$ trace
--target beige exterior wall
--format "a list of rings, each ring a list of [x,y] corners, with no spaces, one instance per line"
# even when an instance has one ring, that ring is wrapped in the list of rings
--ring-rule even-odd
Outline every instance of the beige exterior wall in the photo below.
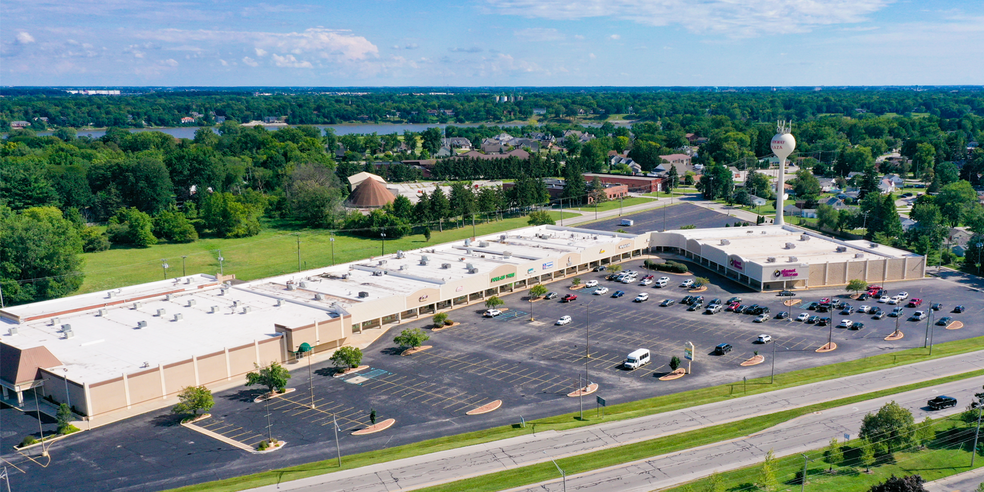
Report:
[[[258,363],[256,356],[256,351],[253,343],[240,347],[229,349],[229,362],[231,373],[234,376],[254,370],[254,363]]]
[[[88,413],[84,387],[70,380],[65,379],[64,372],[56,369],[52,372],[40,369],[41,377],[44,382],[44,394],[49,395],[56,399],[59,403],[71,401],[71,405],[84,413]],[[67,384],[67,395],[71,398],[66,398],[66,382]]]
[[[227,369],[225,351],[203,356],[197,358],[199,381],[200,385],[207,385],[219,381],[223,381],[227,379]]]
[[[925,257],[910,257],[908,260],[908,267],[905,273],[905,278],[907,279],[920,278],[924,276],[925,266]]]
[[[870,260],[868,263],[868,267],[867,282],[877,284],[883,281],[886,261],[883,258],[878,260]]]
[[[826,269],[826,264],[811,264],[809,272],[809,287],[815,287],[824,285],[824,280]]]
[[[262,366],[267,365],[271,362],[275,361],[282,362],[285,360],[285,354],[283,354],[281,349],[280,338],[273,338],[259,342],[258,346],[260,355],[259,357],[260,361],[258,365]],[[247,371],[243,371],[242,375]]]
[[[833,285],[846,284],[847,282],[845,267],[845,263],[841,262],[827,263],[828,272],[826,285]]]
[[[174,395],[181,391],[183,388],[196,385],[195,376],[195,370],[193,362],[190,358],[189,360],[167,365],[163,368],[165,383],[165,390],[167,395]]]
[[[91,410],[89,414],[90,417],[110,412],[127,408],[126,390],[122,377],[90,385],[89,388]]]
[[[900,280],[904,278],[904,259],[888,259],[887,262],[887,277],[884,279],[890,281],[896,280]]]
[[[160,399],[163,395],[159,370],[155,368],[151,370],[128,375],[127,384],[130,394],[130,405],[139,404],[156,398]]]
[[[858,279],[867,280],[865,276],[865,261],[853,261],[847,263],[848,267],[847,281]]]

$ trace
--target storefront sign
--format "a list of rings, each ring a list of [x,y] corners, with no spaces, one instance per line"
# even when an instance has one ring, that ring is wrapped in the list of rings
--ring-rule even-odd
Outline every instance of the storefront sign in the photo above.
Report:
[[[529,268],[527,272],[528,275],[534,273],[534,269],[533,268]]]
[[[458,292],[462,291],[464,287],[463,286],[459,286],[456,288],[456,292]]]
[[[423,295],[418,298],[418,302],[422,302],[428,299],[429,296],[427,295]]]
[[[552,268],[554,267],[554,263],[552,262],[547,262],[542,264],[542,268],[543,270],[547,270]]]
[[[633,244],[629,243],[625,243],[618,246],[618,249],[624,249],[628,248]]]
[[[599,253],[599,254],[603,254],[607,251],[603,249],[601,249]]]
[[[497,277],[492,278],[491,281],[492,283],[515,277],[515,273],[511,273]]]
[[[731,259],[730,263],[732,267],[738,270],[743,270],[743,263],[741,260],[735,259]]]
[[[773,274],[773,278],[784,278],[797,277],[798,273],[796,269],[776,269]]]

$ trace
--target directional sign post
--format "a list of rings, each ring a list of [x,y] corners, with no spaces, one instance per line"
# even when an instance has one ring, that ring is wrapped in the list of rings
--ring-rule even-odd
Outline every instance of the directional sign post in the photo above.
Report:
[[[686,343],[684,352],[685,358],[688,362],[687,374],[691,374],[691,365],[694,358],[695,347],[693,343],[688,341]]]
[[[604,409],[606,405],[606,400],[600,396],[596,396],[597,410],[600,411],[601,416],[604,417]]]

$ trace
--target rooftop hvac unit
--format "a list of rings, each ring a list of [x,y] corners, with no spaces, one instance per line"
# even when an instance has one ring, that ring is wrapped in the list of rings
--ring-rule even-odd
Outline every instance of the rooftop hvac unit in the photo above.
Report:
[[[876,248],[880,245],[877,243],[870,243],[870,247],[872,248]]]
[[[802,241],[808,241],[810,240],[810,236],[806,234],[801,234],[800,239]]]
[[[844,246],[837,246],[836,248],[836,252],[846,252],[847,250],[848,249]]]
[[[189,284],[191,283],[191,279],[189,278],[185,278],[185,284]]]
[[[790,256],[788,261],[791,263],[797,262],[798,260],[798,258],[794,256]]]
[[[226,287],[222,287],[221,289],[220,287],[220,291],[219,295],[222,296],[226,295],[228,289]]]
[[[795,248],[795,244],[793,243],[787,243],[789,242],[785,243],[785,249],[793,249]]]
[[[148,327],[147,326],[147,322],[145,321],[138,321],[136,328],[139,329]]]
[[[485,248],[489,246],[489,243],[486,241],[480,241],[479,243],[479,247]]]
[[[234,300],[233,302],[233,306],[236,307],[238,307],[240,305],[240,301],[238,300]]]
[[[276,299],[275,304],[275,306],[279,307],[283,305],[283,300],[281,299]]]
[[[763,231],[765,230],[761,231],[761,234],[767,234],[767,231]]]
[[[157,315],[158,317],[162,317],[166,314],[166,310],[164,309],[158,309],[157,311]]]
[[[72,331],[72,329],[71,324],[62,324],[60,330],[62,332],[68,332]]]
[[[142,303],[140,302],[134,302],[132,306],[132,309],[136,310],[142,307]]]
[[[358,297],[361,298],[365,298],[369,297],[369,293],[366,291],[361,291],[358,293]]]
[[[512,254],[510,251],[504,251],[503,253],[503,257],[504,259],[508,259],[511,258]]]
[[[857,258],[863,258],[864,256],[864,254],[859,252],[860,253],[856,253],[854,257]]]
[[[288,283],[287,286],[287,290],[292,291],[296,290],[296,285],[293,283]]]
[[[98,310],[98,316],[103,317],[105,317],[107,313],[107,310],[104,308]]]
[[[70,330],[64,332],[65,339],[69,339],[74,337],[74,332]]]
[[[400,265],[399,269],[400,271],[404,271],[407,270],[408,266],[406,265]]]
[[[505,242],[507,238],[507,235],[499,235],[500,241]]]
[[[307,283],[308,282],[303,281],[299,282],[299,287],[301,288],[305,288],[307,287]]]
[[[52,317],[51,320],[51,326],[54,326],[58,324],[60,320],[59,317]]]
[[[347,274],[343,274],[342,273],[341,278],[344,280],[348,279],[349,275],[349,274],[345,273]]]
[[[149,362],[145,361],[141,366],[141,368],[149,368],[150,366]]]
[[[14,326],[11,326],[9,329],[9,335],[12,336],[17,335],[18,333],[18,327]]]
[[[747,233],[745,234],[752,234],[755,232],[751,230],[749,230],[745,232]]]
[[[384,275],[384,271],[380,270],[376,270],[372,272],[372,276],[382,276]]]
[[[109,292],[108,293],[108,298],[112,298],[115,297],[115,292],[111,291]]]
[[[729,240],[727,239],[721,239],[720,241],[720,245],[729,245],[731,244]]]
[[[768,257],[767,260],[768,263],[772,263],[776,262],[776,258],[774,257]]]
[[[171,301],[173,297],[172,294],[166,294],[165,298],[167,301]]]
[[[193,299],[189,299],[187,303],[187,307],[192,307],[196,305],[196,300]]]
[[[315,295],[315,300],[321,301],[324,300],[324,296],[322,293],[318,293],[316,294]]]
[[[425,266],[427,265],[429,261],[429,257],[425,255],[422,255],[420,260],[420,264]]]
[[[378,265],[383,265],[387,264],[387,260],[379,260]]]
[[[217,313],[219,310],[218,306],[214,305],[212,306],[210,306],[208,313],[211,314]]]
[[[175,313],[173,317],[173,321],[176,322],[183,320],[183,314],[179,313]]]
[[[470,238],[466,238],[464,241],[464,245],[465,247],[469,247],[471,244],[471,240]]]
[[[405,258],[405,254],[404,251],[400,250],[398,250],[396,254],[396,258],[398,259],[402,259]]]
[[[250,313],[252,309],[251,306],[244,306],[242,310],[242,314],[246,314]]]

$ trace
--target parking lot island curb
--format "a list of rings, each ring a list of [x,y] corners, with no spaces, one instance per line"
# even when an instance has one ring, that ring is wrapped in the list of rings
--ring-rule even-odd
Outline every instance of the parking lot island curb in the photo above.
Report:
[[[756,365],[763,363],[765,361],[765,357],[762,355],[756,355],[744,361],[739,364],[744,367]]]
[[[451,323],[453,324],[448,325],[444,325],[440,327],[430,329],[434,332],[439,332],[452,327],[460,325],[462,323],[456,322]]]
[[[596,383],[590,383],[587,387],[581,388],[567,394],[568,397],[577,397],[591,394],[597,391],[600,386]]]
[[[496,400],[494,401],[476,408],[466,412],[466,415],[472,416],[475,415],[479,415],[491,412],[498,409],[502,406],[502,400]]]
[[[960,321],[955,321],[951,323],[945,328],[948,330],[956,330],[960,329],[964,327],[964,323]]]
[[[791,299],[783,302],[784,306],[791,307],[800,304],[802,301],[799,299]]]
[[[904,333],[898,330],[897,334],[894,332],[891,334],[884,338],[884,340],[889,341],[895,341],[900,340],[904,337]]]
[[[824,353],[833,351],[837,349],[837,344],[832,342],[831,343],[825,344],[819,348],[814,351],[817,353]]]
[[[359,372],[368,368],[368,365],[361,365],[355,368],[350,368],[339,371],[332,375],[333,378],[341,377],[347,375]]]
[[[401,356],[407,356],[415,354],[431,348],[433,347],[429,345],[426,345],[418,347],[412,348],[406,350],[401,353]]]
[[[668,381],[677,379],[681,378],[686,374],[686,370],[682,368],[679,368],[659,378],[660,381]]]
[[[395,419],[390,418],[365,428],[352,432],[352,435],[365,435],[380,432],[387,429],[395,424]]]
[[[191,423],[181,423],[180,425],[195,431],[219,441],[244,451],[254,454],[258,452],[251,447],[227,437]]]
[[[259,403],[286,395],[295,391],[295,388],[286,388],[283,393],[265,393],[254,399],[254,403]]]

